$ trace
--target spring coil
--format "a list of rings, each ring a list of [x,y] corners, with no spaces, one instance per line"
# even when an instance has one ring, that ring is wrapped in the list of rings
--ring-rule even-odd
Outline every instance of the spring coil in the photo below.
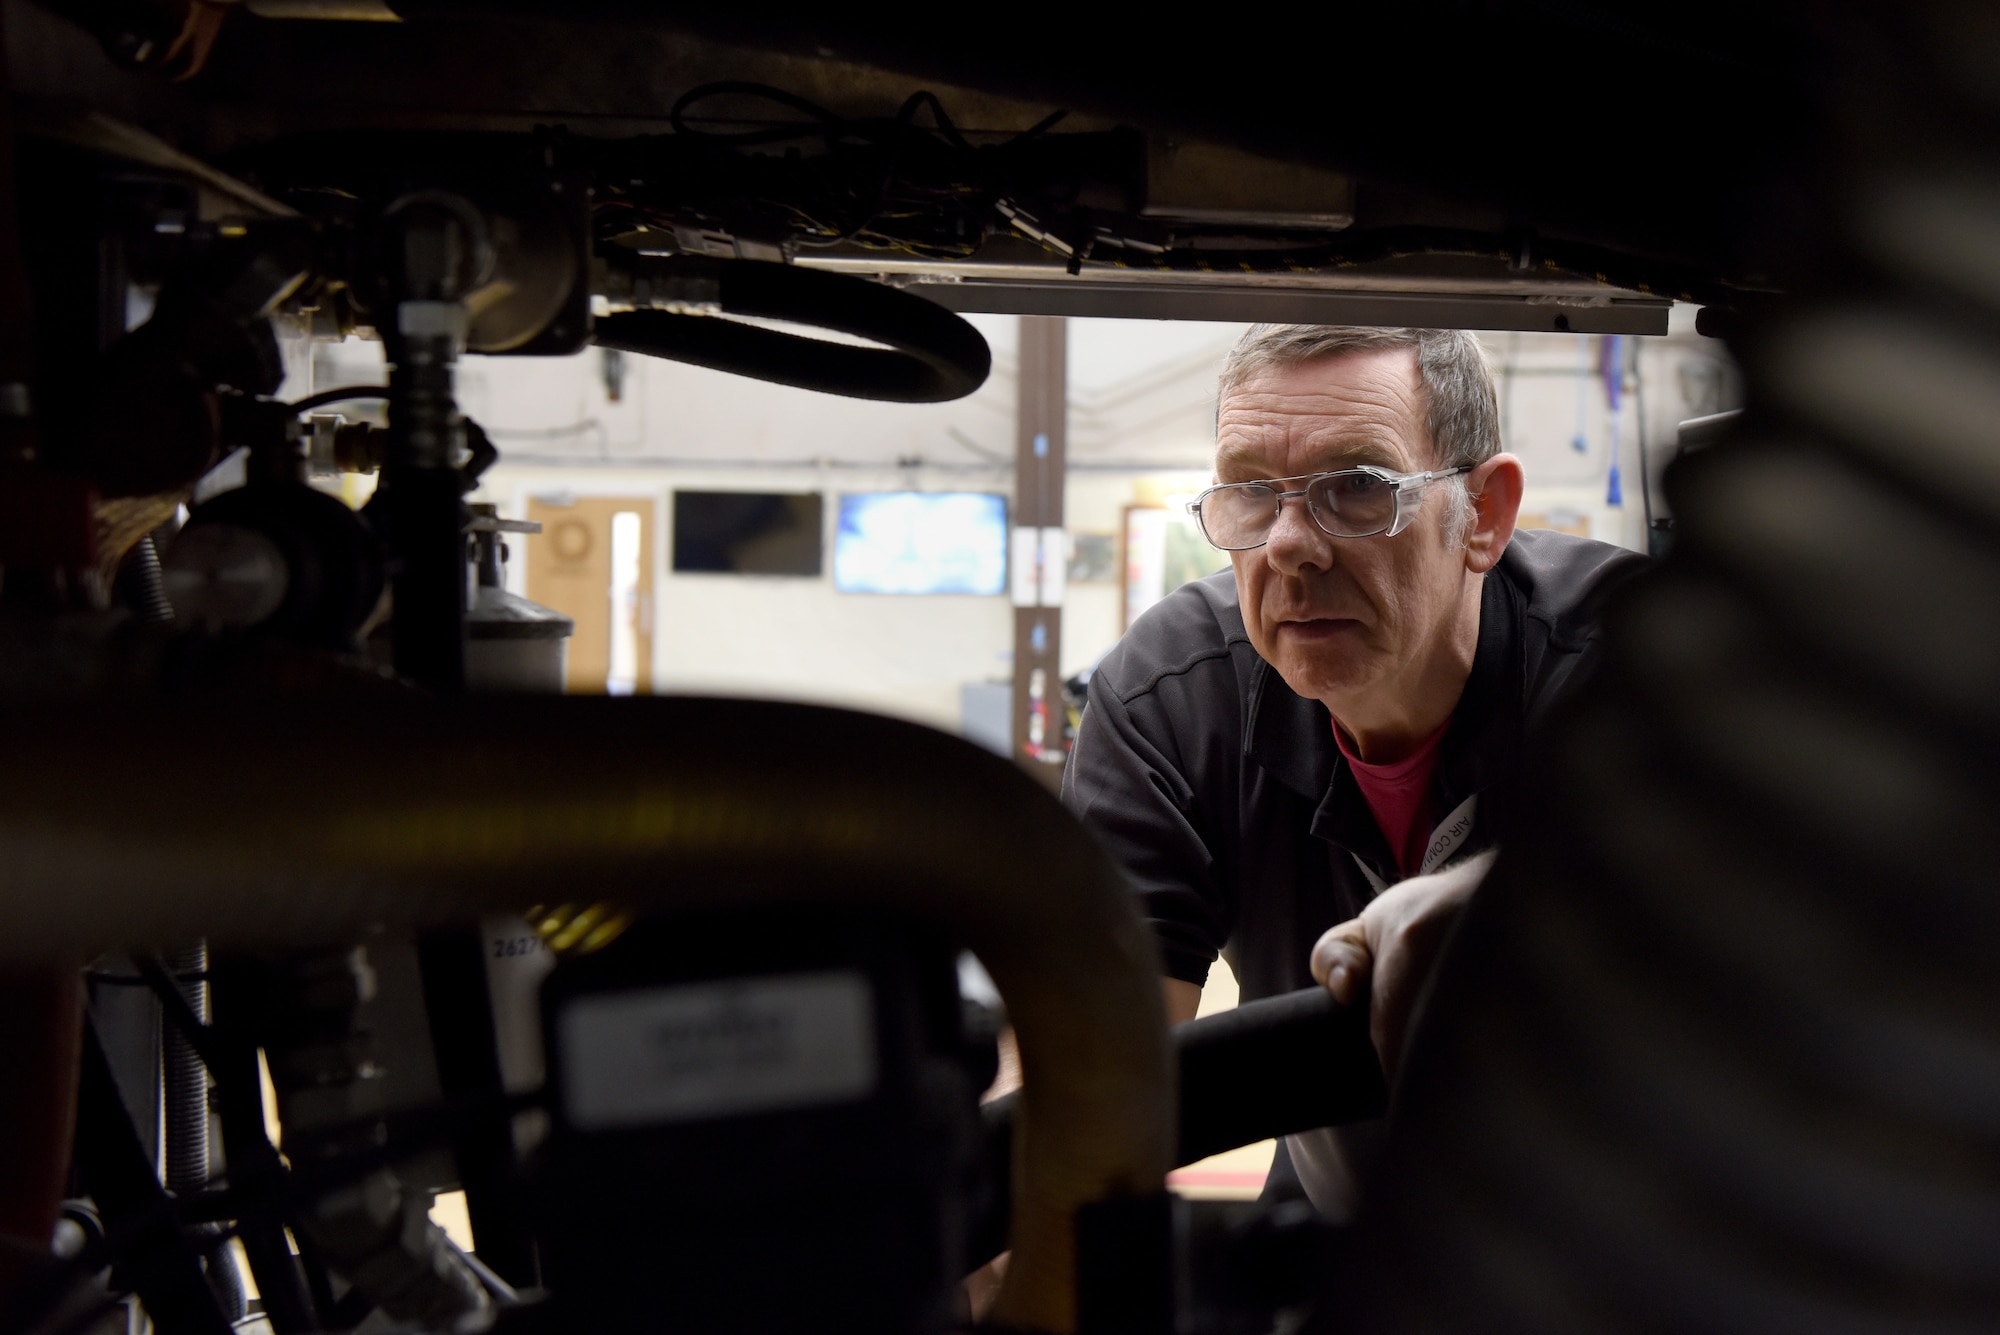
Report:
[[[164,1081],[165,1179],[168,1189],[182,1196],[205,1188],[210,1174],[210,1132],[207,1073],[199,1056],[176,1027],[164,1027]],[[207,978],[207,946],[199,944],[166,955],[162,962],[196,1018],[205,1024],[210,1020]]]

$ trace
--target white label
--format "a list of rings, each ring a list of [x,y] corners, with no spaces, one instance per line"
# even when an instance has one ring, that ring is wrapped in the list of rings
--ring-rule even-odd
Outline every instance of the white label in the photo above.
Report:
[[[569,1123],[582,1130],[602,1130],[712,1118],[858,1100],[874,1091],[878,1075],[872,995],[864,975],[849,971],[747,978],[584,996],[566,1005],[558,1021],[564,1068],[563,1102]]]
[[[512,1094],[539,1088],[545,1076],[539,1009],[539,987],[554,965],[554,957],[532,927],[518,916],[489,916],[481,920],[490,1002],[494,1016],[497,1054],[504,1088]]]
[[[1012,529],[1010,541],[1010,585],[1013,604],[1018,607],[1060,606],[1065,598],[1069,537],[1063,527],[1021,527]]]
[[[1440,822],[1433,831],[1418,873],[1431,874],[1442,870],[1457,851],[1463,847],[1473,828],[1476,815],[1477,798],[1476,794],[1466,799]],[[1351,854],[1354,862],[1372,886],[1374,893],[1379,894],[1388,888],[1388,883],[1356,854]]]
[[[1477,798],[1476,794],[1466,799],[1437,825],[1433,832],[1420,868],[1421,873],[1431,873],[1442,869],[1453,855],[1465,842],[1472,830],[1475,819]]]
[[[1010,578],[1011,600],[1015,607],[1032,607],[1038,605],[1040,594],[1041,531],[1037,528],[1017,526],[1012,530],[1010,544]]]
[[[1065,601],[1068,558],[1068,533],[1062,527],[1046,527],[1040,530],[1040,579],[1038,597],[1041,606],[1060,607]]]

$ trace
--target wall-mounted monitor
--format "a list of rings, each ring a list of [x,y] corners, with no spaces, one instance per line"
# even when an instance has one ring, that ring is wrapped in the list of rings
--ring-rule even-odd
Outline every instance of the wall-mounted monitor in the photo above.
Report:
[[[682,491],[673,493],[673,570],[677,573],[721,573],[784,576],[819,576],[823,568],[823,497],[818,493]]]
[[[1007,573],[1007,521],[1005,497],[996,494],[889,492],[840,496],[834,555],[835,585],[843,593],[1000,595],[1005,590]]]

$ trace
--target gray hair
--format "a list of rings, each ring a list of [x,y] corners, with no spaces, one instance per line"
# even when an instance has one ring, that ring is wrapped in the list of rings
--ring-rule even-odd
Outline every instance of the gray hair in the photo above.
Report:
[[[1225,360],[1218,387],[1218,402],[1251,378],[1270,368],[1294,366],[1347,353],[1406,348],[1413,351],[1426,404],[1425,424],[1441,467],[1477,466],[1501,449],[1497,396],[1490,364],[1478,339],[1467,331],[1320,325],[1256,324],[1246,331]],[[1454,480],[1446,523],[1447,536],[1456,544],[1463,541],[1473,516],[1463,477]]]

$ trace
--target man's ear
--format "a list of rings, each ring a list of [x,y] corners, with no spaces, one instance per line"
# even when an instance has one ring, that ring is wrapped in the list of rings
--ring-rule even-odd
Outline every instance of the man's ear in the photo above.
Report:
[[[1474,574],[1484,574],[1499,562],[1513,534],[1525,484],[1524,470],[1517,456],[1503,453],[1488,459],[1467,475],[1466,484],[1475,514],[1465,541],[1466,567]]]

